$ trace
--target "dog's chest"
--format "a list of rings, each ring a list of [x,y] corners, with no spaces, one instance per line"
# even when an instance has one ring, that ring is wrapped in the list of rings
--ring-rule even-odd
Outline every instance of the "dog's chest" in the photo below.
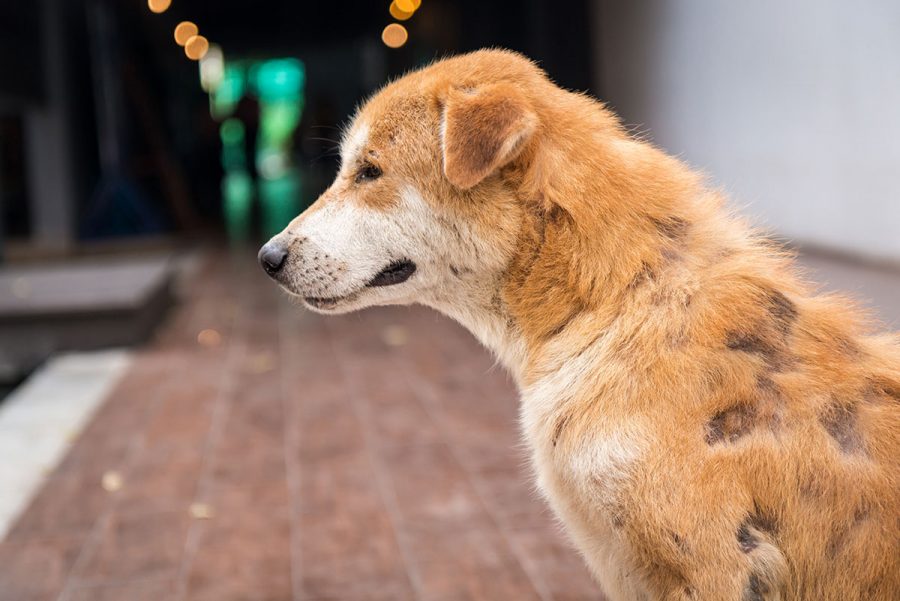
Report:
[[[524,433],[531,450],[538,487],[565,527],[574,544],[582,553],[596,577],[611,599],[642,599],[647,590],[635,576],[635,566],[632,561],[632,549],[627,540],[623,539],[619,529],[622,516],[630,513],[628,503],[632,502],[636,477],[650,457],[654,439],[652,427],[643,419],[634,416],[609,420],[590,428],[573,431],[574,440],[568,438],[563,445],[560,440],[566,425],[557,418],[558,408],[550,396],[543,398],[523,396],[522,419]],[[542,392],[553,392],[545,387]]]
[[[623,601],[647,599],[648,589],[638,577],[632,547],[618,528],[623,514],[630,513],[627,505],[632,482],[630,468],[634,460],[632,452],[610,447],[596,452],[593,458],[583,460],[584,465],[592,465],[590,476],[583,474],[575,479],[554,465],[554,461],[543,453],[536,453],[534,459],[539,488],[554,512],[560,519],[574,545],[581,553],[595,577],[609,598]],[[610,440],[611,445],[618,444]]]

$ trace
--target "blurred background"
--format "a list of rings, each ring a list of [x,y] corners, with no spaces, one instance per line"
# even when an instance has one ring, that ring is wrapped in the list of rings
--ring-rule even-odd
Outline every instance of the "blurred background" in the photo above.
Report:
[[[0,5],[0,457],[0,599],[597,599],[599,593],[531,490],[517,442],[515,391],[487,354],[455,325],[423,309],[381,309],[324,321],[289,305],[255,265],[257,245],[310,204],[335,176],[340,129],[360,102],[390,79],[445,55],[491,46],[516,49],[536,60],[561,86],[594,94],[619,113],[630,129],[700,169],[731,195],[737,208],[798,249],[804,266],[828,289],[848,289],[891,328],[900,322],[900,5],[888,0],[713,3],[702,0],[528,0],[485,2],[470,0],[317,1],[307,0],[1,0]]]

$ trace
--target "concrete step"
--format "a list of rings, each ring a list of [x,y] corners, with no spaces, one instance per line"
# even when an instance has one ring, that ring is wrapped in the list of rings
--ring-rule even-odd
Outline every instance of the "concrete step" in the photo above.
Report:
[[[145,341],[173,302],[172,285],[176,270],[174,262],[169,255],[149,258],[129,259],[92,259],[38,266],[0,268],[0,381],[17,379],[56,352],[130,346]]]

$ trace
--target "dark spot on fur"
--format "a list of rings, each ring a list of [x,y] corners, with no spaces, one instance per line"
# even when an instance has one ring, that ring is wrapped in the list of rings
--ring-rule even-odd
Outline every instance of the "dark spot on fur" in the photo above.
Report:
[[[828,491],[826,483],[822,481],[819,473],[815,471],[811,471],[801,477],[798,483],[798,489],[801,497],[813,501],[817,501],[825,497]]]
[[[876,396],[885,397],[895,401],[900,402],[900,382],[891,381],[886,378],[875,377],[871,382],[872,391]]]
[[[641,268],[631,281],[628,286],[629,289],[635,289],[654,278],[655,274],[653,268],[648,263],[643,262]]]
[[[756,504],[754,504],[754,511],[748,515],[739,526],[736,535],[737,541],[740,548],[744,553],[750,553],[759,546],[760,541],[758,537],[760,533],[766,534],[773,537],[777,534],[778,528],[778,524],[774,515],[763,510]]]
[[[706,443],[712,445],[722,442],[733,443],[749,433],[753,428],[756,416],[755,408],[748,405],[739,405],[720,412],[713,416],[706,425]]]
[[[742,597],[742,601],[765,601],[765,596],[770,590],[768,585],[763,581],[759,575],[755,573],[751,573],[750,575]]]
[[[600,330],[585,344],[580,348],[577,354],[577,357],[581,357],[586,351],[590,349],[603,337],[608,333],[604,330]]]
[[[670,216],[666,218],[650,218],[659,233],[666,238],[673,241],[678,241],[682,239],[686,233],[689,223],[685,220],[676,216]]]
[[[663,259],[667,262],[671,263],[679,260],[682,258],[682,254],[679,250],[667,247],[663,249],[662,254]]]
[[[556,203],[555,202],[547,212],[547,218],[549,222],[557,225],[562,223],[571,221],[571,216],[565,209]]]
[[[504,303],[499,293],[493,296],[491,300],[491,308],[494,313],[500,315],[504,314]]]
[[[776,290],[769,292],[769,311],[773,317],[776,325],[782,334],[787,335],[790,331],[794,322],[797,319],[798,313],[796,306],[784,294]]]
[[[761,420],[767,422],[770,429],[777,435],[781,426],[784,408],[786,402],[781,389],[768,375],[760,375],[757,379],[757,387],[758,393],[757,410]]]
[[[776,345],[769,339],[758,333],[739,333],[734,332],[727,334],[726,345],[729,349],[746,353],[759,355],[770,369],[775,372],[784,371],[792,362],[783,345]]]
[[[747,520],[745,520],[739,527],[737,533],[737,539],[740,549],[745,553],[749,553],[758,547],[759,542],[750,530]]]
[[[570,416],[567,414],[559,418],[556,423],[554,428],[553,433],[551,440],[552,446],[555,448],[557,445],[560,437],[562,433],[569,421]]]
[[[730,332],[726,336],[726,346],[732,350],[761,354],[767,354],[773,352],[768,343],[760,338],[757,334],[750,333]]]
[[[616,530],[620,529],[625,525],[625,520],[623,512],[619,511],[613,511],[610,515],[610,519],[611,523]]]
[[[460,277],[460,272],[458,268],[454,265],[451,264],[449,267],[453,275],[457,277]]]
[[[871,508],[868,503],[863,502],[855,510],[851,521],[842,525],[833,532],[829,540],[826,550],[827,557],[836,558],[847,545],[852,536],[869,516],[871,512]]]
[[[820,417],[820,422],[837,444],[841,451],[846,454],[853,454],[864,450],[863,442],[857,428],[857,411],[856,406],[833,402]]]
[[[569,313],[565,315],[559,323],[551,329],[547,336],[549,339],[556,336],[566,329],[566,328],[577,316],[581,314],[585,307],[579,302],[575,302],[572,307]]]
[[[670,533],[672,540],[680,552],[684,553],[686,554],[691,552],[688,545],[684,538],[678,534],[674,532]]]
[[[840,352],[844,355],[852,359],[859,359],[863,354],[862,350],[859,347],[853,340],[843,336],[836,336],[834,339],[835,344]]]
[[[777,517],[772,513],[760,507],[758,504],[754,503],[754,511],[747,519],[747,523],[754,528],[771,536],[777,536],[779,529],[779,523]]]
[[[782,292],[772,290],[766,294],[766,309],[770,319],[761,323],[751,331],[733,331],[726,334],[725,346],[732,350],[759,355],[773,371],[782,371],[791,364],[792,360],[787,351],[787,338],[790,334],[798,314],[796,307]]]

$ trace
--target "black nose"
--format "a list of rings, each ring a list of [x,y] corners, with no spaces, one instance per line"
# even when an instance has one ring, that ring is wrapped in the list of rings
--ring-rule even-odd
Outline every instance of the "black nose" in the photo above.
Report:
[[[265,271],[272,277],[279,272],[285,262],[288,253],[285,247],[277,243],[269,242],[262,247],[258,254],[258,260]]]

